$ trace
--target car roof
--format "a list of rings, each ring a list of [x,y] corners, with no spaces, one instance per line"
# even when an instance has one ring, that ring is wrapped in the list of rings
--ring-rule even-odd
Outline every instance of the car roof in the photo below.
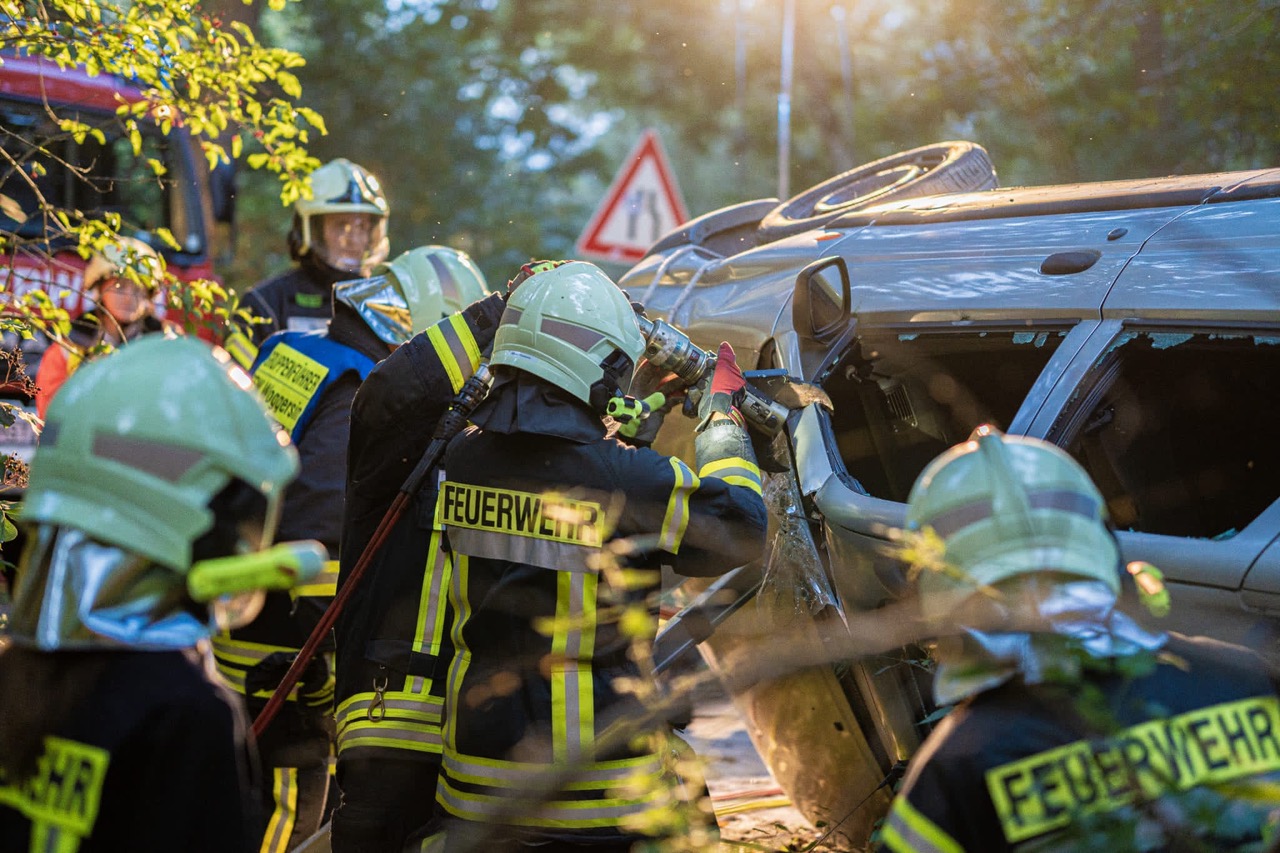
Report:
[[[848,213],[828,224],[829,229],[855,228],[865,225],[898,225],[981,219],[1007,218],[1150,208],[1184,207],[1193,205],[1280,197],[1280,169],[1256,170],[1098,182],[1004,188],[979,192],[922,197],[881,204]]]
[[[1212,321],[1251,321],[1280,309],[1280,169],[1135,180],[1017,188],[903,200],[839,218],[824,230],[848,234],[825,251],[844,256],[851,270],[853,309],[861,317],[910,322],[1090,317]]]
[[[798,272],[817,259],[839,256],[850,271],[852,311],[866,324],[1074,322],[1085,319],[1120,318],[1238,322],[1275,318],[1280,301],[1280,169],[1007,189],[909,199],[847,214],[824,227],[752,248],[727,258],[708,257],[688,248],[672,247],[639,262],[621,281],[632,294],[678,323],[737,330],[759,341],[791,330],[791,303]],[[834,300],[840,301],[834,274],[825,278]]]

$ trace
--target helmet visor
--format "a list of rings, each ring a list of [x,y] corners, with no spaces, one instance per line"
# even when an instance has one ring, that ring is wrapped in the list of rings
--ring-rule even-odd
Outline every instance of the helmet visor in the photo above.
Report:
[[[313,249],[319,258],[334,269],[359,275],[367,275],[376,264],[386,260],[389,252],[389,243],[386,232],[387,217],[359,212],[340,212],[314,216],[312,224],[312,238]]]
[[[141,556],[94,540],[80,530],[43,523],[35,527],[19,573],[20,581],[13,607],[12,634],[16,641],[46,650],[111,648],[186,649],[208,634],[206,623],[185,607],[189,603],[184,576]]]
[[[412,336],[412,319],[409,304],[389,275],[378,275],[372,277],[337,283],[334,287],[334,299],[354,310],[368,327],[382,340],[391,345],[404,344]]]

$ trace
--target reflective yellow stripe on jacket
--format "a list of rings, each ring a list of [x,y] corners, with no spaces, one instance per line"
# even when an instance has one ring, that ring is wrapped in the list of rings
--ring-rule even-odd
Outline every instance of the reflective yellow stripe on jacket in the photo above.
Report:
[[[242,368],[247,371],[251,368],[258,355],[258,347],[254,345],[250,338],[240,331],[236,330],[227,336],[222,346]]]
[[[443,704],[441,699],[427,694],[402,691],[386,691],[380,694],[369,692],[355,694],[342,702],[336,711],[338,753],[348,754],[361,748],[396,749],[439,754],[442,747],[441,724]]]
[[[557,609],[552,631],[552,654],[548,657],[553,707],[557,710],[553,717],[552,738],[553,756],[556,761],[568,761],[572,756],[589,754],[595,745],[595,711],[591,657],[593,653],[597,621],[596,599],[599,579],[598,574],[560,572],[558,576]]]
[[[691,494],[699,488],[700,480],[686,464],[672,456],[669,460],[673,470],[675,481],[667,506],[659,536],[659,548],[673,554],[678,554],[689,520],[689,499]]]
[[[428,339],[432,344],[448,376],[454,393],[458,392],[478,367],[482,353],[462,315],[457,313],[434,325],[427,330]]]
[[[443,697],[432,695],[433,679],[407,673],[402,688],[358,693],[344,700],[336,710],[338,752],[346,754],[363,748],[396,749],[439,754],[442,748]],[[427,565],[421,589],[413,651],[429,655],[440,654],[447,613],[446,592],[450,581],[452,562],[443,547],[441,532],[433,531]]]
[[[461,756],[446,750],[441,779],[437,789],[437,801],[454,817],[481,822],[491,821],[530,827],[582,828],[614,826],[670,805],[670,792],[664,783],[665,770],[659,757],[653,755],[584,765],[565,779],[566,766],[523,763]],[[553,800],[542,795],[549,787],[557,792]]]
[[[897,796],[881,833],[881,842],[889,850],[899,853],[965,853],[964,848],[954,839],[914,807],[905,796]]]
[[[752,461],[739,457],[729,457],[709,462],[703,465],[698,473],[699,478],[714,477],[734,485],[744,486],[752,490],[758,495],[762,495],[761,476],[758,466]]]
[[[325,561],[321,572],[307,583],[291,588],[289,592],[291,599],[296,600],[303,597],[326,598],[330,599],[335,596],[340,564],[337,560]]]
[[[211,640],[215,659],[216,669],[226,684],[238,693],[245,694],[245,674],[269,655],[278,652],[296,654],[299,649],[238,640],[222,634],[214,636]],[[290,701],[296,700],[299,686],[295,685],[286,699]],[[271,691],[258,691],[257,696],[266,697],[271,695]]]

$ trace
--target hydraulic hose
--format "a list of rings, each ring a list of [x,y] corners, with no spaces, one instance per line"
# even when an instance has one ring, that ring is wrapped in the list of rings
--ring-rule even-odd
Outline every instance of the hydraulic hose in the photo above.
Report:
[[[438,423],[430,443],[415,468],[403,484],[350,573],[320,619],[278,686],[253,723],[252,730],[255,737],[261,736],[301,677],[303,672],[357,587],[362,576],[399,520],[408,502],[419,491],[429,472],[438,464],[449,441],[464,428],[471,414],[487,394],[491,375],[485,362],[481,362],[476,371],[454,398],[450,408]]]

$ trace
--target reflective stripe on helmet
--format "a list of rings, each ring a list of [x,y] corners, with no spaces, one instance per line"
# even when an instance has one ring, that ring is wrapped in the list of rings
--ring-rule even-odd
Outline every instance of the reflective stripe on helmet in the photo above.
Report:
[[[1077,514],[1092,520],[1099,519],[1101,506],[1097,500],[1083,493],[1067,490],[1032,490],[1026,492],[1028,503],[1032,510],[1051,509]],[[930,520],[929,524],[939,536],[946,538],[971,525],[994,516],[994,502],[989,499],[983,499],[941,512]]]

